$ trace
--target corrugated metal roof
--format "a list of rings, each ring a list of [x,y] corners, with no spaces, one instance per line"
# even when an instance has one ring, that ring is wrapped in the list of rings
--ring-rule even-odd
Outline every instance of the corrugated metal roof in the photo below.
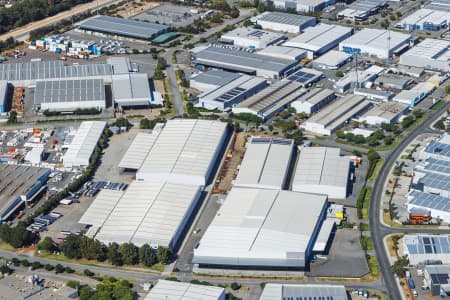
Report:
[[[316,18],[297,14],[295,14],[279,12],[266,12],[256,17],[257,19],[262,21],[269,22],[284,24],[290,25],[301,26],[306,23],[310,22],[310,21],[315,19]]]
[[[141,166],[143,162],[153,146],[158,136],[158,133],[151,133],[153,134],[147,133],[139,132],[136,136],[119,164],[119,168],[123,168],[132,169],[138,170]]]
[[[64,167],[71,167],[88,166],[90,158],[96,146],[98,141],[101,136],[106,125],[106,122],[102,121],[86,121],[82,122],[68,148],[68,149],[64,155],[63,158]]]
[[[212,286],[197,285],[189,283],[164,280],[160,279],[158,282],[151,290],[144,300],[219,300],[224,299],[225,292],[224,288]]]
[[[120,243],[131,242],[139,246],[147,243],[152,245],[170,247],[175,234],[179,229],[190,208],[198,198],[200,190],[200,186],[190,185],[165,183],[165,182],[134,181],[129,186],[107,218],[96,236],[96,238],[105,243],[114,242]]]
[[[194,249],[194,263],[207,263],[213,257],[216,264],[246,265],[254,261],[263,261],[262,265],[268,266],[274,261],[287,260],[289,255],[294,254],[300,259],[305,259],[305,253],[308,246],[311,242],[311,238],[316,226],[320,222],[319,217],[327,202],[327,197],[323,195],[317,195],[284,191],[250,188],[232,188],[222,206],[201,240],[198,248]]]
[[[98,228],[101,227],[112,211],[124,193],[124,191],[111,190],[107,189],[102,189],[98,194],[96,198],[82,216],[78,223],[84,224],[88,224]]]
[[[121,74],[112,76],[113,88],[113,96],[114,100],[118,105],[123,106],[148,105],[150,104],[151,97],[150,92],[150,88],[147,74],[143,73],[131,73],[129,74]]]
[[[322,192],[326,194],[326,186],[331,186],[346,187],[348,182],[348,177],[350,165],[350,162],[348,158],[340,156],[340,148],[318,147],[309,147],[301,150],[295,171],[293,182],[293,190],[296,190],[296,185],[303,185],[324,186],[323,190],[317,190],[318,193]]]
[[[79,26],[79,28],[84,30],[97,31],[116,34],[145,39],[152,39],[155,35],[160,34],[169,29],[169,27],[164,25],[146,22],[107,16],[102,15],[98,15],[91,18],[83,22]]]
[[[316,298],[317,299],[347,300],[348,298],[346,290],[344,286],[335,285],[315,284],[289,284],[267,283],[259,300],[269,300],[292,299],[303,299],[307,300]]]
[[[216,155],[226,132],[227,124],[219,121],[198,120],[188,119],[176,119],[168,121],[155,142],[150,152],[147,156],[137,174],[137,179],[158,179],[177,180],[186,181],[182,178],[191,178],[196,177],[201,178],[204,183],[207,179],[208,171],[215,162]]]
[[[240,167],[238,175],[234,182],[234,186],[249,187],[262,187],[278,189],[282,189],[285,183],[292,156],[294,145],[293,140],[253,137],[248,141],[245,155]]]
[[[195,76],[191,77],[191,82],[193,81],[206,84],[218,86],[222,86],[227,84],[237,79],[242,75],[239,74],[220,70],[211,69],[207,71],[199,74]]]

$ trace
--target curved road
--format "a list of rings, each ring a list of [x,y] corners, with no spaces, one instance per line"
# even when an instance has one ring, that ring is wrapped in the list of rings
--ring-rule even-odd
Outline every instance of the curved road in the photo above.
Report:
[[[383,165],[375,182],[369,209],[370,213],[369,217],[371,233],[374,248],[380,268],[390,299],[402,299],[401,293],[398,289],[394,275],[390,270],[390,263],[383,243],[383,239],[386,235],[394,233],[450,233],[450,230],[427,229],[405,228],[393,228],[385,226],[381,221],[381,206],[384,190],[384,185],[388,177],[395,162],[407,146],[416,138],[421,134],[432,131],[429,128],[438,117],[450,107],[450,103],[447,103],[443,108],[429,115],[426,121],[416,128],[400,142],[396,148],[386,157]]]

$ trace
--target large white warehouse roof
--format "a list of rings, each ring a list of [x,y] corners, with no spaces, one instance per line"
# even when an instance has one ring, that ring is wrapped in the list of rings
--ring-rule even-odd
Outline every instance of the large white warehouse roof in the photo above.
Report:
[[[224,203],[204,235],[199,245],[194,251],[194,263],[209,265],[255,266],[274,267],[305,267],[314,244],[314,237],[319,230],[326,210],[327,199],[325,195],[306,194],[287,191],[247,188],[233,188],[228,195]]]
[[[161,182],[145,182],[133,181],[122,195],[118,193],[105,193],[101,192],[97,198],[82,217],[80,222],[95,225],[100,229],[95,237],[104,243],[115,242],[119,243],[132,242],[139,246],[147,243],[154,246],[174,247],[199,198],[201,190],[199,186]],[[96,214],[101,206],[103,213]]]
[[[162,130],[144,161],[136,176],[136,180],[150,180],[167,181],[180,183],[205,185],[212,170],[218,154],[226,137],[226,132],[227,124],[222,122],[216,121],[185,119],[176,119],[168,121]]]
[[[349,179],[350,165],[350,159],[340,156],[340,148],[316,147],[309,148],[304,148],[301,152],[298,160],[292,185],[292,191],[318,193],[325,194],[332,198],[346,198],[347,184]]]
[[[408,46],[411,39],[411,35],[392,31],[377,29],[364,28],[339,44],[339,49],[347,53],[352,54],[356,52],[361,54],[374,55],[380,58],[387,58],[391,56],[393,52],[400,49],[401,47]]]
[[[115,102],[120,106],[144,106],[149,105],[151,100],[150,89],[148,78],[147,74],[143,73],[132,73],[128,74],[121,74],[112,76],[113,88],[113,97]]]
[[[101,136],[106,125],[106,122],[102,121],[86,121],[82,122],[66,152],[63,157],[63,161],[64,167],[73,167],[88,166],[90,158],[96,147],[99,139]]]
[[[335,285],[315,284],[286,284],[270,283],[265,285],[263,292],[259,300],[269,300],[292,299],[303,299],[307,300],[317,298],[315,299],[340,300],[348,300],[347,292],[344,286]]]
[[[285,46],[301,48],[309,51],[318,52],[325,47],[334,41],[336,41],[336,46],[341,39],[351,35],[352,29],[353,28],[341,26],[321,23],[315,26],[306,28],[304,32],[298,36],[288,41],[283,44]]]
[[[282,189],[285,185],[292,156],[294,145],[293,140],[252,137],[247,144],[247,149],[243,160],[240,167],[238,175],[234,182],[234,186],[249,187],[255,187],[275,189]]]
[[[182,282],[178,282],[160,279],[157,283],[151,290],[144,300],[225,300],[225,292],[224,288],[212,286],[199,285],[188,283]]]
[[[158,133],[151,133],[153,134],[141,132],[136,135],[136,136],[125,154],[119,164],[119,168],[123,168],[127,169],[138,170],[141,166],[147,155],[150,151],[152,147],[158,136]]]

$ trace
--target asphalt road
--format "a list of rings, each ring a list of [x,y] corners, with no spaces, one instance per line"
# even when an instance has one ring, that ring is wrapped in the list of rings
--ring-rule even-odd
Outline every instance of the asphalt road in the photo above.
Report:
[[[0,36],[0,40],[5,40],[10,37],[20,40],[26,39],[31,31],[56,23],[62,20],[87,11],[93,9],[99,8],[119,1],[117,0],[96,0],[89,3],[73,7],[71,10],[65,11],[53,16],[34,22],[28,24],[24,26],[14,30],[8,32]]]
[[[443,108],[438,111],[434,112],[428,117],[426,121],[416,128],[400,142],[396,148],[388,155],[385,156],[385,161],[375,182],[370,204],[369,217],[371,234],[374,248],[380,268],[390,299],[402,299],[402,295],[397,286],[394,274],[390,270],[390,263],[384,247],[383,240],[384,236],[394,233],[438,233],[442,234],[446,233],[450,233],[450,230],[426,229],[404,228],[393,228],[385,226],[381,222],[381,206],[384,189],[384,185],[388,177],[395,162],[407,146],[420,135],[431,131],[430,127],[436,119],[444,113],[450,106],[448,102]]]

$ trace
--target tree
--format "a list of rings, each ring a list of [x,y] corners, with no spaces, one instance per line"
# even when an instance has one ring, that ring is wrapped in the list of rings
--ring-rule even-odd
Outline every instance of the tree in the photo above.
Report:
[[[379,154],[375,151],[376,150],[370,149],[368,152],[367,156],[369,161],[375,161],[379,159],[380,158]]]
[[[233,6],[230,12],[230,16],[233,18],[235,18],[239,17],[240,13],[238,8],[235,6]]]
[[[137,247],[132,243],[125,243],[120,245],[119,250],[120,254],[122,255],[124,264],[129,265],[134,265],[138,263],[139,261],[139,248]]]
[[[11,235],[11,228],[8,224],[4,223],[0,225],[0,236],[1,240],[7,243],[9,243]]]
[[[444,87],[446,94],[450,94],[450,85],[446,85],[448,86],[445,86],[445,89]]]
[[[54,266],[50,264],[45,264],[45,267],[44,265],[45,270],[50,271],[52,271],[54,268]]]
[[[399,257],[399,258],[391,267],[391,271],[397,275],[398,277],[402,277],[404,275],[405,267],[407,267],[409,264],[409,260],[407,256],[405,256],[407,255]]]
[[[394,139],[393,138],[391,135],[389,135],[384,138],[384,143],[387,145],[391,145]]]
[[[409,127],[414,123],[414,117],[410,115],[410,116],[405,117],[402,121],[401,124],[404,129],[408,128]]]
[[[36,261],[35,261],[31,263],[31,270],[34,270],[42,268],[43,266],[40,262]]]
[[[337,70],[335,74],[336,77],[339,78],[340,78],[344,76],[343,72],[341,70]]]
[[[337,130],[336,133],[337,138],[341,139],[345,139],[346,137],[346,136],[343,130]]]
[[[84,236],[80,238],[80,248],[81,256],[89,260],[97,260],[101,261],[105,260],[105,251],[103,246],[101,242],[85,236]]]
[[[171,258],[171,254],[170,250],[164,247],[160,246],[157,249],[157,253],[158,261],[163,264],[168,264]]]
[[[69,235],[66,239],[62,245],[61,249],[63,253],[67,258],[74,259],[78,259],[82,257],[80,246],[80,237],[78,236],[73,235]]]
[[[145,244],[139,248],[139,261],[145,266],[149,267],[153,265],[157,262],[157,257],[155,252],[154,249],[147,244]]]
[[[9,244],[15,248],[19,248],[32,243],[33,236],[30,231],[26,230],[26,225],[22,222],[18,222],[20,223],[16,226],[12,228],[10,238]]]
[[[91,277],[95,275],[95,273],[94,273],[88,269],[86,269],[83,271],[84,275],[85,275],[89,277]]]
[[[241,287],[241,285],[240,284],[236,282],[232,282],[230,285],[230,288],[235,291],[240,289]]]
[[[51,237],[45,237],[38,245],[38,249],[41,250],[45,251],[52,252],[56,251],[58,249],[56,244]]]
[[[10,111],[7,123],[10,124],[16,124],[17,122],[17,112],[15,110],[11,110],[13,111]]]
[[[63,273],[65,269],[64,268],[61,264],[57,264],[55,267],[55,272],[56,274]]]
[[[354,142],[358,144],[364,144],[366,142],[366,138],[362,135],[358,134],[359,135],[355,135],[353,139],[353,143]]]
[[[0,273],[3,274],[9,274],[7,275],[11,274],[13,270],[6,265],[2,265],[1,267],[0,265]]]
[[[123,259],[121,254],[119,251],[119,245],[116,243],[111,243],[108,245],[107,252],[107,258],[111,263],[111,264],[119,266],[123,265]]]
[[[372,146],[377,146],[379,143],[377,138],[375,138],[377,137],[372,135],[370,136],[366,139],[366,141],[368,145],[374,147]]]

